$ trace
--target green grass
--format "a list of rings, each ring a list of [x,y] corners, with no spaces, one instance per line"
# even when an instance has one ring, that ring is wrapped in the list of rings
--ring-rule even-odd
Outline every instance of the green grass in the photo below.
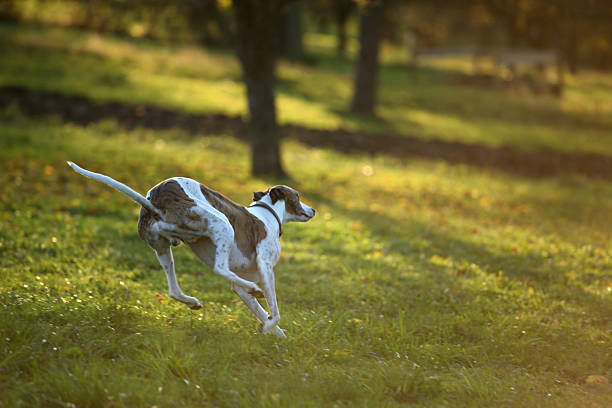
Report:
[[[611,183],[569,175],[534,180],[489,170],[415,159],[402,162],[388,157],[350,156],[285,141],[283,156],[303,199],[318,210],[311,223],[287,225],[282,239],[283,253],[276,270],[281,323],[289,338],[282,340],[259,333],[259,324],[222,279],[211,272],[182,246],[175,249],[178,279],[185,293],[200,298],[205,308],[195,312],[167,297],[166,279],[152,252],[136,235],[137,206],[114,190],[74,173],[65,163],[66,159],[121,180],[142,193],[164,178],[179,175],[192,177],[244,204],[275,181],[250,178],[247,146],[224,134],[193,137],[180,131],[125,130],[110,120],[79,128],[53,118],[29,119],[12,108],[0,110],[0,321],[0,407],[243,406],[606,407],[612,405],[612,387],[587,380],[596,374],[612,380],[612,221]],[[410,72],[389,62],[383,71],[381,119],[364,120],[343,114],[351,63],[332,59],[327,37],[313,36],[321,62],[317,67],[282,64],[279,107],[283,120],[315,127],[343,126],[381,131],[414,127],[415,135],[491,144],[510,143],[523,148],[543,146],[608,154],[612,151],[606,110],[612,94],[603,87],[611,78],[592,74],[572,78],[567,99],[560,103],[542,98],[459,87],[451,83],[443,61],[430,62],[438,67]],[[245,113],[238,67],[229,54],[125,40],[73,31],[1,25],[0,83],[82,94],[95,99],[158,104],[180,110]]]

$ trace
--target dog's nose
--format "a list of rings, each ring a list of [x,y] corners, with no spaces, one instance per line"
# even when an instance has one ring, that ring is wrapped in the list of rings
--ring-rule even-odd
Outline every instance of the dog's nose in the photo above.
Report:
[[[313,207],[312,212],[313,212],[312,216],[314,217],[314,216],[316,212],[316,211]]]

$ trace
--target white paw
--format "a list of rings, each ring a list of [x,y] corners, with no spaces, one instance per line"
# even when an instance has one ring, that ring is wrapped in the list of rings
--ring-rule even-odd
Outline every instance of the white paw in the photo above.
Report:
[[[273,319],[266,321],[263,325],[263,333],[266,334],[271,332],[273,328],[279,327],[277,326],[279,319]]]
[[[202,308],[202,304],[198,301],[196,298],[194,302],[186,303],[189,308],[193,310],[198,310]]]
[[[190,308],[194,310],[198,310],[202,308],[202,305],[198,299],[194,297],[186,296],[185,296],[183,300],[180,300],[184,303]]]
[[[202,304],[200,302],[197,298],[181,295],[170,294],[169,296],[174,299],[180,302],[185,304],[190,308],[194,310],[198,310],[202,308]]]
[[[278,337],[283,338],[287,338],[287,337],[283,329],[282,329],[278,326],[277,325],[274,332]]]

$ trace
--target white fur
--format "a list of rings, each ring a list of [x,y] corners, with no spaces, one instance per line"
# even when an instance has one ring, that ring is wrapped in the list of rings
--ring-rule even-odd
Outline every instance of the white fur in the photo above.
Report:
[[[89,171],[81,168],[73,162],[68,161],[67,163],[77,172],[85,176],[102,182],[127,195],[133,200],[150,211],[159,215],[160,215],[159,211],[147,200],[141,195],[126,185],[115,180],[107,176]]]

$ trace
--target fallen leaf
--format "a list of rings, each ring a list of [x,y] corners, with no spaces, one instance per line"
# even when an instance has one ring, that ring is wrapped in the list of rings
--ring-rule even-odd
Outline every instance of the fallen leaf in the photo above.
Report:
[[[379,259],[383,257],[384,255],[384,253],[380,251],[376,251],[373,253],[373,257],[376,259]]]
[[[586,383],[589,384],[608,384],[609,380],[605,377],[601,375],[589,375],[586,379]]]

